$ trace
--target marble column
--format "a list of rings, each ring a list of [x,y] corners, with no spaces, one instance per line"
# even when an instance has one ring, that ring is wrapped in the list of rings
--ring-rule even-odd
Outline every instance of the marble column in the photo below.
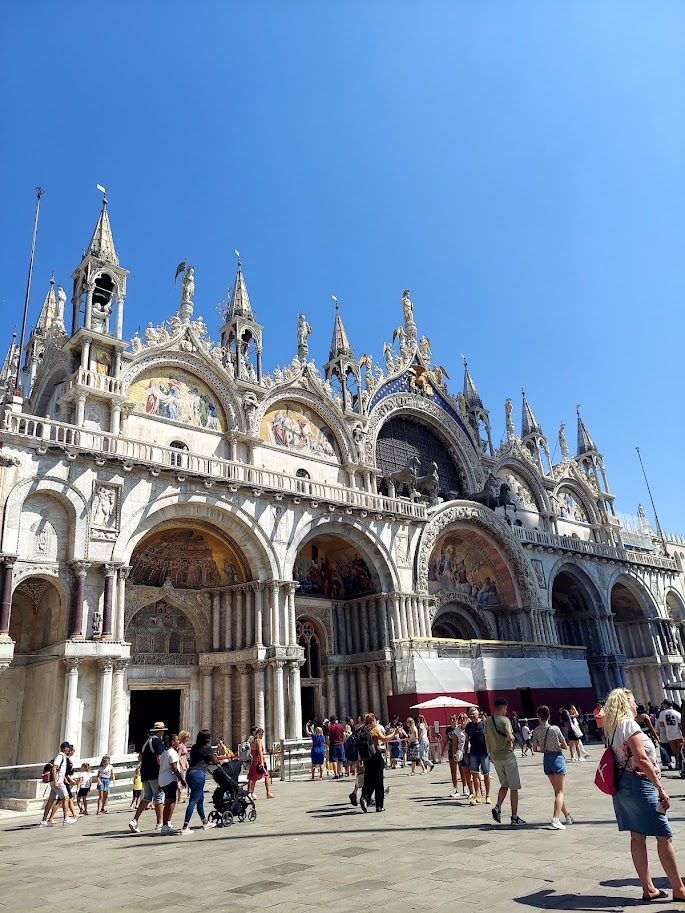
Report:
[[[402,629],[399,599],[398,594],[394,593],[390,596],[392,612],[392,640],[402,640]]]
[[[98,672],[96,716],[95,725],[94,755],[101,756],[109,753],[109,735],[112,704],[112,692],[113,662],[111,658],[102,658],[97,660]]]
[[[349,699],[348,703],[349,713],[354,719],[356,721],[360,712],[359,708],[357,684],[357,669],[354,667],[348,667],[347,671],[348,679],[348,689]]]
[[[303,737],[302,714],[300,678],[300,665],[299,661],[290,661],[288,665],[289,671],[289,681],[288,694],[289,698],[288,715],[288,737],[294,739],[300,739]]]
[[[207,666],[202,666],[200,671],[202,676],[201,705],[201,728],[211,730],[212,726],[212,705],[213,667]]]
[[[212,650],[217,651],[221,649],[220,638],[220,592],[211,592],[211,608],[212,630]]]
[[[337,708],[340,720],[344,722],[345,718],[349,715],[349,701],[347,689],[346,672],[343,668],[337,668],[334,670],[335,682],[335,688],[337,700]]]
[[[234,591],[230,590],[222,591],[221,597],[223,614],[224,634],[224,650],[229,651],[233,650],[234,646],[233,633],[233,605]]]
[[[285,664],[283,660],[274,660],[273,665],[274,689],[274,740],[279,742],[286,738],[285,725],[285,710],[284,677],[283,668]]]
[[[241,665],[237,667],[240,674],[240,732],[238,737],[239,741],[243,741],[247,739],[252,722],[250,716],[251,712],[250,691],[250,678],[251,668],[247,665]]]
[[[370,639],[370,647],[372,651],[376,651],[380,649],[380,627],[378,603],[377,597],[371,597],[367,602],[367,609],[369,621]]]
[[[286,586],[287,601],[286,604],[287,609],[286,622],[287,638],[286,645],[295,645],[297,641],[296,632],[296,620],[295,597],[298,584],[295,581]]]
[[[273,582],[270,584],[271,594],[271,610],[272,632],[272,645],[281,645],[281,625],[279,601],[279,596],[281,585],[279,582]],[[282,734],[281,738],[285,737]]]
[[[87,572],[90,566],[90,562],[82,561],[74,561],[72,565],[75,575],[75,581],[69,629],[69,639],[83,638],[84,626],[84,606],[86,579]]]
[[[350,605],[350,609],[352,616],[352,626],[354,653],[358,654],[362,652],[362,640],[361,611],[361,607],[359,603],[354,603]]]
[[[326,716],[329,717],[340,714],[339,702],[336,695],[335,680],[335,669],[332,667],[327,667],[325,671],[326,690],[327,694],[326,709]]]
[[[241,650],[245,647],[245,643],[243,631],[243,624],[244,610],[243,606],[244,600],[244,593],[242,587],[235,591],[234,613],[235,621],[235,650]]]
[[[245,609],[245,647],[252,647],[254,644],[255,623],[254,618],[254,600],[255,596],[253,583],[245,587],[244,593]]]
[[[363,652],[366,653],[370,652],[371,648],[370,643],[370,635],[369,612],[368,613],[369,604],[368,600],[364,600],[358,604],[358,610],[360,615],[361,625],[362,647]]]
[[[255,603],[254,618],[254,644],[258,646],[263,646],[263,602],[264,582],[258,581],[253,584],[254,590],[254,599]]]
[[[369,712],[369,667],[364,665],[358,668],[358,677],[359,695],[360,711],[363,715]]]
[[[416,633],[414,629],[414,622],[411,604],[411,598],[405,595],[401,597],[402,605],[403,619],[406,617],[407,635],[410,639],[415,637]]]
[[[103,605],[102,637],[111,638],[113,633],[113,613],[114,583],[117,566],[109,563],[104,565],[104,582]]]
[[[353,624],[352,617],[352,608],[351,604],[347,603],[341,606],[341,612],[343,613],[343,617],[345,629],[345,648],[343,652],[348,655],[353,654],[354,650]]]
[[[381,664],[381,680],[382,694],[385,700],[393,694],[392,671],[392,663],[386,663]]]
[[[127,753],[127,725],[125,681],[125,672],[128,665],[128,661],[116,660],[114,664],[112,680],[111,712],[109,734],[109,750],[112,756],[120,756]]]
[[[426,630],[426,622],[423,601],[420,597],[415,597],[416,608],[418,617],[419,633],[421,637],[430,637],[430,632]]]
[[[232,704],[233,694],[233,672],[234,670],[232,666],[226,666],[222,668],[223,682],[223,703],[222,724],[224,735],[225,744],[231,748],[237,743],[238,739],[233,740],[233,708]]]
[[[124,565],[118,568],[117,606],[116,607],[116,641],[123,642],[125,638],[125,604],[126,582],[132,569],[131,566]]]
[[[423,636],[421,632],[420,625],[420,619],[419,612],[418,599],[414,596],[410,596],[410,602],[414,626],[415,637]]]
[[[402,639],[408,639],[409,633],[407,614],[406,609],[406,601],[403,595],[397,595],[398,606],[398,610],[400,618],[400,627]]]
[[[369,675],[370,679],[370,684],[372,711],[380,721],[386,719],[387,709],[386,701],[382,698],[379,677],[379,669],[377,663],[371,667]]]
[[[12,595],[13,581],[13,568],[16,558],[14,557],[6,557],[2,559],[1,582],[0,613],[0,637],[8,636],[10,623]]]
[[[380,628],[380,649],[388,649],[390,645],[390,639],[388,619],[388,597],[386,593],[378,597],[377,606]]]
[[[259,662],[254,664],[254,688],[255,700],[254,725],[261,728],[266,729],[265,712],[265,663]]]
[[[77,695],[78,689],[79,665],[79,659],[75,658],[66,658],[64,661],[66,665],[67,671],[65,678],[65,716],[63,734],[63,738],[73,744],[77,745],[78,707],[78,699]]]

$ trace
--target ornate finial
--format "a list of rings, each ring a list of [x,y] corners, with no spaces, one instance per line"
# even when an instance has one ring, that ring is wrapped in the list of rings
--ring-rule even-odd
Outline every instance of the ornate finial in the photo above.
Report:
[[[52,286],[54,286],[55,281],[55,277],[54,270],[53,270],[51,275],[50,284]]]
[[[581,404],[576,404],[576,410],[578,417],[580,414],[580,408]]]
[[[337,296],[333,295],[330,296],[335,303],[336,312],[339,312],[339,305]]]
[[[234,249],[234,252],[237,258],[237,263],[239,270],[241,267],[241,257],[240,252],[236,249]]]
[[[464,353],[461,353],[460,357],[463,359],[464,367],[467,368],[468,364],[466,356]]]
[[[103,209],[106,208],[107,204],[107,192],[105,188],[101,185],[97,183],[96,187],[103,195]]]

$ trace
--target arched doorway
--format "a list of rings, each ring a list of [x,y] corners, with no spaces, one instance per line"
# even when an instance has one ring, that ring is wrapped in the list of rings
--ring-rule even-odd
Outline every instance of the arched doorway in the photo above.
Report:
[[[479,639],[483,636],[476,622],[471,615],[468,607],[451,602],[442,606],[437,612],[432,624],[431,635],[436,638],[459,639],[466,640]]]
[[[379,431],[376,444],[376,461],[379,479],[379,491],[384,494],[389,494],[387,484],[382,478],[407,467],[410,460],[417,459],[420,466],[418,474],[422,475],[430,473],[433,462],[437,465],[441,492],[452,492],[452,497],[463,495],[463,486],[459,469],[455,464],[448,448],[433,430],[410,415],[398,415],[385,422]],[[394,493],[398,495],[409,494],[404,489],[399,489]]]
[[[301,695],[302,717],[305,722],[316,719],[322,719],[324,715],[323,696],[323,674],[322,657],[325,646],[325,639],[318,623],[312,618],[304,616],[297,619],[296,626],[296,633],[297,645],[303,649],[304,661],[300,671],[301,681]]]

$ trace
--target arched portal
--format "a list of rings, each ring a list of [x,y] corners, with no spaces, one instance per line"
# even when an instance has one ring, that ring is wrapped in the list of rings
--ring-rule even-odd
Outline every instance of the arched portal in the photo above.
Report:
[[[418,476],[429,474],[433,463],[437,464],[441,492],[452,492],[451,498],[463,494],[463,485],[459,469],[455,464],[447,446],[433,430],[412,416],[402,414],[391,418],[383,424],[379,431],[376,446],[376,461],[380,477],[379,490],[384,494],[389,494],[386,477],[405,469],[411,460],[418,460]],[[401,495],[410,493],[406,487],[399,483],[395,487],[395,493]]]
[[[443,605],[436,614],[432,622],[431,635],[436,638],[461,639],[466,640],[479,639],[483,637],[483,632],[479,627],[477,620],[471,614],[470,607],[454,602],[450,602]]]
[[[34,576],[23,579],[13,591],[9,635],[15,642],[15,656],[31,654],[66,639],[67,609],[58,589],[46,577]]]
[[[320,623],[310,617],[304,616],[298,618],[296,624],[297,645],[303,649],[304,661],[300,671],[301,679],[301,702],[303,719],[307,721],[318,719],[322,719],[326,711],[323,700],[323,693],[324,681],[322,660],[325,648],[325,638]]]

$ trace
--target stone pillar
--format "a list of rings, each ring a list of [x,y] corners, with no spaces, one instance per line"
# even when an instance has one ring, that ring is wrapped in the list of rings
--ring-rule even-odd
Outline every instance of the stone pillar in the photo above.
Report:
[[[249,678],[251,669],[248,665],[240,665],[238,668],[240,675],[240,732],[238,737],[239,741],[243,741],[248,737],[251,724],[250,715],[250,701],[249,694],[250,682]]]
[[[392,663],[383,663],[381,666],[381,680],[382,694],[385,700],[393,694],[392,673]]]
[[[359,667],[358,676],[360,712],[363,714],[368,713],[370,709],[369,700],[369,667],[364,665],[364,666]]]
[[[13,579],[13,567],[17,557],[6,557],[2,559],[1,580],[0,615],[0,638],[8,637],[9,633],[11,610]]]
[[[104,566],[105,570],[103,604],[103,613],[102,636],[111,639],[113,632],[113,608],[114,582],[117,566],[109,563]]]
[[[339,702],[336,697],[335,678],[335,669],[332,667],[327,667],[325,671],[326,689],[327,695],[326,716],[330,718],[331,716],[340,714]]]
[[[258,647],[263,645],[263,601],[264,582],[258,581],[253,584],[255,605],[254,616],[254,642]]]
[[[416,632],[414,628],[414,621],[411,602],[411,597],[405,595],[401,597],[402,604],[403,622],[406,617],[407,635],[410,639],[416,637]]]
[[[85,394],[82,394],[77,397],[76,404],[75,424],[79,427],[83,426],[85,418],[85,407],[87,398]]]
[[[343,722],[349,714],[349,700],[347,684],[347,674],[345,669],[337,667],[334,671],[337,701],[337,706],[339,717]]]
[[[223,686],[222,729],[223,728],[225,744],[231,748],[238,740],[233,741],[233,717],[232,708],[233,686],[233,666],[226,666],[222,668]]]
[[[202,681],[201,700],[201,728],[211,730],[212,724],[212,685],[213,667],[209,666],[201,666]]]
[[[421,637],[426,637],[430,636],[430,633],[426,631],[426,624],[423,601],[420,597],[415,597],[415,601],[418,618],[419,633]]]
[[[245,647],[252,647],[254,644],[254,634],[255,630],[254,611],[254,587],[252,583],[245,587],[244,595],[245,605]]]
[[[352,607],[349,603],[341,605],[341,612],[343,613],[343,617],[345,629],[345,648],[344,652],[348,655],[354,653],[354,641],[353,630]]]
[[[233,639],[233,618],[232,605],[234,594],[233,590],[227,590],[222,593],[224,632],[224,650],[230,651],[234,648]]]
[[[243,631],[243,598],[244,600],[243,588],[241,587],[235,591],[234,611],[235,623],[235,641],[234,648],[241,651],[245,646]]]
[[[369,612],[368,613],[369,604],[368,600],[363,600],[358,606],[361,622],[362,648],[363,652],[366,653],[370,652],[371,648],[370,643],[370,635]]]
[[[66,658],[64,661],[67,668],[67,673],[65,679],[65,716],[63,734],[63,738],[73,744],[77,743],[78,705],[77,699],[79,659],[75,658]]]
[[[125,565],[118,568],[117,606],[116,611],[117,615],[115,629],[116,627],[116,640],[123,643],[125,636],[125,597],[126,583],[132,567]]]
[[[212,650],[216,651],[220,650],[220,593],[216,592],[211,592],[211,610],[212,632]]]
[[[380,649],[388,649],[390,645],[390,641],[388,619],[388,598],[386,593],[378,597],[377,608],[379,618],[380,630]]]
[[[348,667],[347,673],[348,675],[348,685],[349,703],[348,701],[349,714],[354,718],[355,722],[359,713],[359,708],[357,684],[357,671],[355,667]]]
[[[404,597],[398,594],[396,597],[400,624],[401,639],[408,639],[409,635],[405,600]]]
[[[97,661],[98,669],[97,702],[95,728],[94,751],[95,756],[101,756],[109,753],[109,737],[112,702],[112,686],[113,660],[109,658],[102,658]]]
[[[372,651],[377,651],[380,647],[379,615],[378,604],[378,599],[372,596],[367,602],[367,611],[369,624],[370,638],[370,647]]]
[[[279,742],[286,738],[285,725],[285,704],[283,668],[285,664],[283,660],[274,660],[273,665],[274,691],[274,740]],[[279,590],[275,588],[276,594]]]
[[[288,691],[289,697],[288,720],[288,732],[289,738],[300,739],[303,737],[301,695],[300,680],[300,665],[299,661],[291,661],[289,664],[289,686]]]
[[[372,711],[376,716],[380,720],[386,719],[387,707],[386,701],[382,697],[380,685],[378,664],[374,664],[370,670],[370,689],[371,695]]]
[[[83,638],[84,618],[83,620],[86,577],[90,562],[82,561],[76,561],[72,563],[75,574],[75,582],[69,629],[69,638]]]
[[[393,640],[400,640],[402,637],[402,630],[399,599],[398,594],[394,593],[390,595],[392,611],[392,636]]]
[[[361,615],[361,607],[359,603],[354,603],[349,607],[352,614],[353,651],[356,655],[362,652],[362,635],[360,613]]]
[[[279,582],[274,581],[270,584],[271,594],[271,612],[272,632],[271,630],[272,645],[281,645],[281,639],[279,603],[279,594],[281,586]],[[282,670],[281,672],[281,684],[282,682]],[[285,736],[281,734],[281,739]]]
[[[125,672],[128,665],[128,661],[116,660],[113,667],[111,708],[109,735],[109,751],[112,756],[120,756],[127,753],[127,725],[125,681]]]
[[[254,664],[254,688],[255,700],[254,725],[266,729],[265,712],[265,663],[259,662]]]
[[[288,644],[293,645],[297,644],[296,629],[296,620],[295,597],[298,585],[296,581],[289,585],[288,592],[288,607],[287,622],[289,634],[288,640]],[[299,739],[303,733],[300,732]]]
[[[417,637],[423,636],[420,629],[420,618],[418,600],[416,596],[410,596],[409,599],[410,606],[414,627],[414,636]]]

